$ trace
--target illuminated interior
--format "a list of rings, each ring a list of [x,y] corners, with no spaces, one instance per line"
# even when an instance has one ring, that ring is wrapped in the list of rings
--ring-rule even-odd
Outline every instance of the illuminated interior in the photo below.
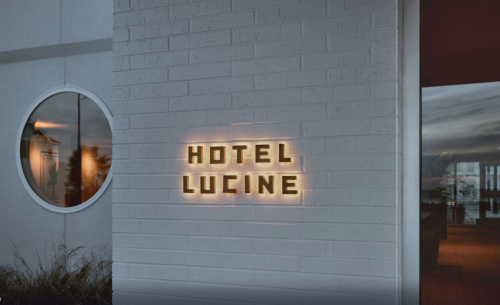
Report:
[[[111,166],[112,146],[112,137],[110,125],[105,115],[97,104],[87,97],[81,94],[69,92],[54,95],[46,99],[33,111],[24,127],[21,144],[21,162],[26,179],[34,192],[43,200],[55,206],[66,207],[76,206],[88,200],[97,193],[106,180]]]

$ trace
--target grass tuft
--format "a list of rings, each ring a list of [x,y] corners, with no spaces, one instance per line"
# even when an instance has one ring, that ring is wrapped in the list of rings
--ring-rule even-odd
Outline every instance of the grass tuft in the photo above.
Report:
[[[111,273],[112,261],[95,255],[93,251],[83,251],[82,247],[68,250],[65,245],[60,245],[56,250],[54,256],[43,264],[37,251],[37,267],[30,267],[14,245],[14,263],[6,266],[0,266],[0,291],[1,305],[8,304],[23,305],[27,304],[34,305],[43,304],[60,305],[73,304],[107,305],[112,303],[112,278]]]

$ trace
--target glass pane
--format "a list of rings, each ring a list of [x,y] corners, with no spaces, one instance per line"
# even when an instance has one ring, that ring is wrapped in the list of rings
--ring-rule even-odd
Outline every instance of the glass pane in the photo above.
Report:
[[[45,201],[53,205],[63,207],[70,207],[78,205],[90,199],[100,188],[103,184],[111,167],[112,145],[112,134],[107,118],[99,106],[86,96],[71,91],[54,95],[43,101],[33,112],[29,118],[23,131],[21,146],[21,160],[24,173],[28,182],[35,193]]]

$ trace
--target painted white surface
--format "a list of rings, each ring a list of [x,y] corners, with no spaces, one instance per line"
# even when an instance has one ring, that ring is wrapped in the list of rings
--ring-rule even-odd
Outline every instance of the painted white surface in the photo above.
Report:
[[[197,304],[249,304],[318,304],[332,302],[363,304],[397,304],[398,252],[398,176],[397,62],[397,0],[277,1],[218,0],[190,2],[186,0],[158,1],[115,1],[113,59],[114,79],[113,97],[115,170],[113,204],[114,304],[125,304],[165,302]],[[182,174],[194,171],[186,165],[187,143],[289,143],[295,163],[293,170],[299,172],[302,190],[300,200],[288,202],[272,197],[217,196],[188,198],[181,191]],[[278,175],[286,172],[282,169],[269,167]]]
[[[102,70],[110,66],[110,52],[104,52],[77,56],[0,65],[0,96],[1,102],[0,124],[2,132],[0,149],[3,158],[0,180],[0,205],[2,209],[0,216],[0,243],[6,246],[0,248],[0,264],[10,262],[11,241],[17,246],[26,257],[32,258],[36,249],[42,254],[43,261],[46,248],[49,255],[53,242],[56,246],[63,242],[70,248],[81,246],[91,247],[104,246],[104,254],[111,254],[111,186],[103,190],[102,196],[91,207],[70,215],[63,215],[46,210],[36,203],[23,186],[16,165],[16,147],[18,127],[31,104],[44,92],[51,88],[62,86],[66,82],[80,83],[92,92],[97,92],[102,99],[109,102],[111,96],[112,82],[110,73],[95,73],[101,70],[84,69],[83,63],[91,63]]]

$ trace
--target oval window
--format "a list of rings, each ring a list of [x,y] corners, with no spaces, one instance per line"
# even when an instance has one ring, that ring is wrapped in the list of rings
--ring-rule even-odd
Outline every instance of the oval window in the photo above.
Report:
[[[90,201],[108,181],[112,160],[112,133],[109,121],[101,106],[85,95],[77,92],[61,92],[52,95],[42,100],[29,116],[22,131],[20,147],[20,158],[22,170],[31,190],[43,201],[55,207],[75,207]]]

